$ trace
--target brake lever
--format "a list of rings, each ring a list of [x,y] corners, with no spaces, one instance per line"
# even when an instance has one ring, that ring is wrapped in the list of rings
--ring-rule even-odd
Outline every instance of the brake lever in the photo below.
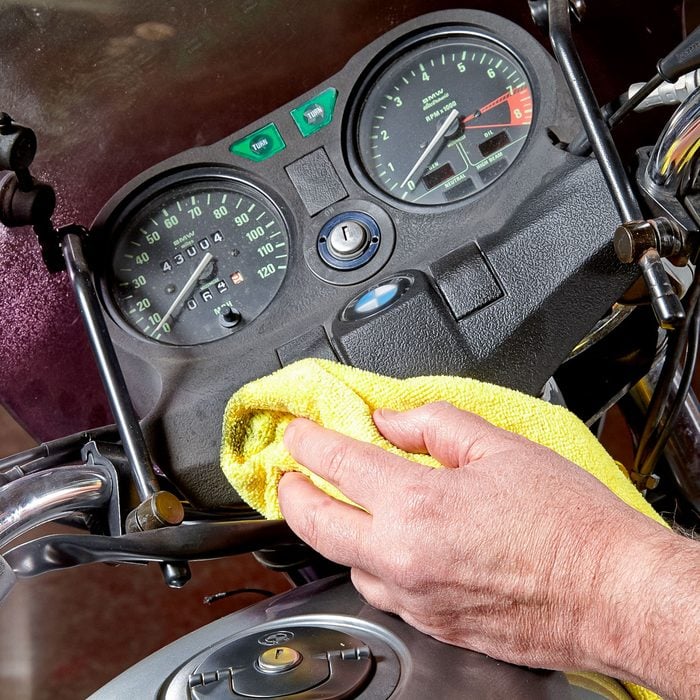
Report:
[[[184,560],[200,560],[218,558],[251,552],[265,547],[301,543],[283,520],[257,520],[252,521],[200,522],[184,522],[179,526],[126,534],[116,537],[82,534],[59,534],[42,537],[14,547],[3,555],[5,561],[17,579],[33,577],[52,571],[93,563],[126,563],[153,562],[178,563]]]

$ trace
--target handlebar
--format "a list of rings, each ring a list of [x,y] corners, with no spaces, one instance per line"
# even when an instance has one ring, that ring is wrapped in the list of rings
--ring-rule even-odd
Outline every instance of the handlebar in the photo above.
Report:
[[[75,512],[104,506],[108,503],[113,491],[112,477],[108,469],[99,465],[77,466],[58,467],[31,474],[8,484],[0,489],[0,549],[12,540],[36,526],[68,515]]]

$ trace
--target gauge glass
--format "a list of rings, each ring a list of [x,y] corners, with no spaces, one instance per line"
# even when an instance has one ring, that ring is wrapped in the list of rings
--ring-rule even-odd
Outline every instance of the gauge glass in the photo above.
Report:
[[[156,194],[118,226],[111,264],[111,296],[124,322],[138,333],[161,343],[184,345],[200,344],[227,336],[254,320],[274,299],[286,274],[289,240],[283,217],[275,205],[258,189],[237,180],[221,178],[183,184]]]
[[[506,171],[522,150],[531,127],[533,110],[532,89],[525,70],[513,54],[494,40],[469,34],[443,36],[414,45],[384,68],[365,94],[356,126],[356,142],[360,160],[371,181],[385,194],[402,201],[425,206],[443,205],[463,200],[486,188]]]

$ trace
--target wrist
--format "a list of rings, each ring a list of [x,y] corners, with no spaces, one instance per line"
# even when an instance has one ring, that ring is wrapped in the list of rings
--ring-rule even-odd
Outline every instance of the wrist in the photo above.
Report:
[[[697,670],[700,665],[700,596],[696,583],[700,576],[700,543],[690,541],[639,515],[624,532],[617,532],[616,542],[607,549],[604,565],[600,569],[600,584],[589,608],[591,616],[586,651],[591,669],[656,689],[667,697],[697,697],[699,692]]]

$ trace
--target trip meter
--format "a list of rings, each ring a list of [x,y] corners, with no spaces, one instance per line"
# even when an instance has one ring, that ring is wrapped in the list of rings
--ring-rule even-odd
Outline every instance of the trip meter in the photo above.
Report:
[[[522,150],[532,124],[533,98],[531,86],[523,66],[509,50],[495,39],[465,30],[455,30],[422,37],[399,49],[380,67],[359,101],[355,125],[355,144],[364,172],[381,192],[399,200],[425,206],[446,204],[462,200],[484,189],[504,173]]]
[[[174,182],[140,198],[112,227],[115,233],[108,276],[109,294],[120,318],[134,331],[153,340],[168,344],[189,345],[204,343],[229,335],[257,317],[274,298],[286,274],[288,254],[288,234],[281,212],[265,194],[254,186],[232,177],[209,177],[203,179]]]

